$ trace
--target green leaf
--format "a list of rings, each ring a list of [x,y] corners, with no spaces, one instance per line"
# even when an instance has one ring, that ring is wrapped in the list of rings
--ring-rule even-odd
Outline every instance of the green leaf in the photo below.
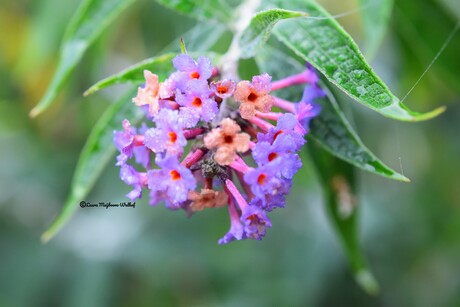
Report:
[[[450,14],[458,20],[460,20],[460,2],[457,0],[437,0],[437,2],[443,6],[446,12]]]
[[[194,18],[208,20],[214,20],[227,22],[231,20],[231,9],[225,1],[221,0],[156,0],[157,2],[166,7],[177,11],[183,14],[188,15]]]
[[[58,93],[65,85],[70,75],[77,65],[88,48],[121,12],[136,0],[86,0],[80,6],[66,30],[60,52],[60,57],[58,65],[52,80],[44,95],[40,101],[30,112],[30,116],[35,117],[45,110],[52,104]]]
[[[332,156],[317,146],[309,146],[309,150],[313,159],[322,183],[328,215],[334,227],[348,259],[356,281],[367,293],[374,295],[378,293],[379,287],[377,282],[369,268],[359,242],[358,235],[358,210],[357,199],[355,195],[356,186],[354,170],[352,166]]]
[[[389,23],[393,6],[394,0],[360,0],[360,4],[362,9],[361,14],[363,22],[363,27],[365,34],[366,41],[365,42],[365,49],[367,58],[372,59],[375,55],[382,42]]]
[[[113,141],[113,130],[121,130],[121,123],[123,119],[128,119],[134,125],[142,119],[144,115],[139,108],[134,107],[130,101],[134,91],[130,91],[118,101],[109,107],[96,124],[89,136],[79,158],[71,185],[71,192],[58,216],[54,220],[49,228],[42,234],[41,239],[44,242],[49,241],[63,226],[66,223],[79,207],[79,203],[84,199],[91,189],[107,164],[112,158],[116,151]]]
[[[375,174],[383,176],[390,179],[408,182],[409,179],[393,170],[387,166],[372,153],[362,142],[351,126],[342,112],[333,95],[328,89],[325,84],[320,84],[328,96],[314,101],[321,106],[321,113],[311,121],[310,126],[309,138],[315,141],[331,154],[357,167]],[[302,71],[304,67],[294,59],[284,52],[267,47],[255,58],[258,64],[264,72],[269,72],[276,80]],[[300,99],[301,88],[293,88],[284,90],[283,97],[294,102]]]
[[[86,96],[92,94],[97,91],[115,84],[125,83],[129,82],[133,83],[140,84],[145,82],[143,71],[147,69],[150,70],[158,75],[160,80],[162,80],[166,78],[172,70],[171,62],[176,54],[172,53],[168,53],[161,56],[146,59],[125,69],[98,82],[90,87],[84,94]]]
[[[146,69],[150,70],[158,75],[160,80],[166,79],[173,70],[171,63],[176,54],[170,53],[164,55],[146,59],[125,69],[98,82],[89,88],[84,94],[86,96],[92,94],[97,91],[116,84],[125,83],[141,84],[145,82],[143,71]],[[200,53],[200,55],[206,55],[212,59],[216,59],[219,57],[213,53]]]
[[[333,95],[323,83],[321,88],[325,89],[327,97],[315,100],[321,107],[321,111],[320,115],[313,119],[310,124],[310,132],[309,137],[319,143],[322,147],[335,156],[355,166],[367,171],[392,179],[409,183],[409,179],[388,167],[380,160],[364,145],[347,120]]]
[[[192,51],[192,56],[198,56],[198,51],[200,51],[199,55],[206,55],[210,57],[215,61],[219,58],[217,54],[205,51],[213,47],[225,31],[225,27],[217,24],[200,22],[200,24],[190,30],[181,37],[175,40],[164,49],[165,54],[159,56],[146,59],[100,81],[90,87],[84,94],[86,96],[102,89],[116,84],[127,83],[141,84],[145,82],[143,72],[146,68],[158,75],[160,80],[166,79],[172,71],[172,67],[171,63],[176,53],[180,52],[180,40],[183,39],[187,45],[187,48]]]
[[[388,88],[373,71],[367,63],[353,40],[335,20],[322,8],[318,4],[308,1],[293,1],[276,3],[288,6],[292,3],[299,3],[295,8],[307,12],[310,17],[288,21],[279,25],[273,32],[285,45],[306,61],[310,62],[314,66],[332,83],[351,97],[362,104],[380,113],[385,116],[404,121],[418,121],[432,118],[443,112],[445,108],[441,107],[427,113],[421,113],[413,112],[400,101]]]
[[[275,24],[281,20],[286,19],[307,16],[307,14],[303,12],[285,10],[281,9],[272,9],[257,13],[251,20],[250,24],[244,31],[238,41],[241,52],[241,58],[249,58],[254,56],[260,48],[268,39]]]

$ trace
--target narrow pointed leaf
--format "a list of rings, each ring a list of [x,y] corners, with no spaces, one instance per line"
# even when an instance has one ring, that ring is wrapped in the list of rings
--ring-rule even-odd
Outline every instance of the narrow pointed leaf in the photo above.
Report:
[[[327,97],[315,100],[322,107],[320,115],[312,120],[310,124],[311,132],[309,137],[319,143],[325,149],[337,157],[355,166],[370,172],[392,179],[400,181],[409,182],[410,180],[406,177],[393,170],[387,166],[372,153],[362,142],[351,126],[341,110],[332,93],[323,85],[323,87],[327,93]]]
[[[303,12],[285,10],[283,9],[272,9],[257,13],[251,20],[250,24],[244,31],[239,40],[239,46],[241,50],[241,58],[249,58],[254,56],[260,48],[268,39],[275,24],[281,20],[286,19],[306,16],[307,14]]]
[[[172,9],[181,13],[197,19],[208,20],[214,20],[228,22],[231,18],[231,7],[223,0],[156,0],[157,2],[166,7]]]
[[[89,136],[79,158],[71,185],[71,191],[60,213],[54,220],[49,228],[43,233],[41,238],[43,242],[47,242],[57,233],[76,211],[79,207],[79,203],[84,199],[91,189],[107,164],[115,154],[116,150],[112,140],[114,130],[121,130],[121,121],[126,118],[131,121],[133,125],[137,123],[144,116],[140,109],[133,106],[131,99],[134,91],[130,91],[118,101],[109,107],[96,124]]]
[[[351,97],[362,104],[388,117],[404,121],[417,121],[430,119],[442,113],[445,108],[441,107],[427,113],[419,113],[412,111],[407,107],[395,96],[375,73],[366,61],[351,37],[324,9],[317,4],[309,1],[292,1],[282,2],[276,1],[280,5],[289,9],[291,3],[296,4],[294,8],[310,14],[306,18],[291,20],[281,24],[273,30],[275,36],[299,56],[310,63],[323,73],[328,80]]]
[[[361,14],[363,22],[363,27],[365,34],[365,54],[368,59],[372,59],[375,55],[384,38],[390,19],[393,6],[394,0],[360,0]]]
[[[58,93],[64,86],[70,75],[77,65],[88,48],[100,35],[115,18],[135,0],[86,0],[81,5],[74,16],[68,27],[61,47],[58,65],[51,82],[41,100],[30,112],[30,116],[34,117],[44,111],[52,104]]]
[[[145,82],[143,71],[147,69],[151,71],[159,76],[159,80],[163,80],[167,78],[172,71],[171,63],[176,53],[169,53],[164,55],[146,59],[125,69],[98,82],[89,88],[84,94],[86,96],[102,89],[116,84],[125,83],[141,84]],[[219,58],[213,53],[206,53],[207,56],[213,59]],[[203,53],[199,54],[203,56]]]
[[[377,282],[370,270],[367,263],[366,258],[360,246],[358,235],[358,213],[359,209],[355,195],[356,187],[354,168],[350,165],[334,157],[317,146],[309,146],[309,151],[312,157],[319,176],[322,182],[327,212],[345,252],[348,259],[356,281],[367,293],[374,295],[378,293],[379,287]]]
[[[213,47],[225,31],[225,27],[217,24],[202,22],[190,30],[178,39],[171,42],[164,50],[165,54],[159,56],[146,59],[100,81],[90,87],[84,94],[86,96],[102,89],[116,84],[127,83],[141,84],[145,81],[143,71],[146,69],[151,71],[158,75],[160,80],[165,79],[171,71],[171,62],[175,55],[180,52],[180,38],[185,41],[189,50],[192,51],[192,55],[195,56],[194,52],[201,51],[200,55],[204,54],[216,60],[218,57],[216,54],[205,51]]]
[[[104,88],[117,84],[130,82],[131,83],[141,84],[145,82],[143,71],[148,69],[158,75],[160,80],[166,79],[171,69],[171,62],[176,54],[172,53],[168,53],[161,56],[146,59],[127,68],[98,82],[90,87],[84,94],[86,96],[91,94]]]
[[[312,120],[310,124],[310,132],[307,137],[312,139],[333,155],[359,168],[390,179],[408,182],[409,179],[388,167],[380,160],[364,145],[347,120],[340,108],[331,92],[327,89],[325,84],[322,84],[322,88],[326,90],[327,96],[323,98],[315,100],[321,107],[321,112],[318,117]],[[281,51],[266,47],[263,52],[259,53],[256,60],[262,71],[270,73],[274,79],[279,79],[291,74],[299,73],[304,67],[294,59],[287,54]],[[299,101],[301,90],[295,87],[294,89],[286,89],[283,94],[286,99],[293,101]]]

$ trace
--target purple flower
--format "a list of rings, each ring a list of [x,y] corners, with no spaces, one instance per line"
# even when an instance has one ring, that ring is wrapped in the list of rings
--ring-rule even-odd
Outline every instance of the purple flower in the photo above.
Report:
[[[270,162],[276,161],[280,159],[284,159],[289,157],[296,148],[296,145],[293,140],[289,135],[284,134],[280,134],[272,143],[262,141],[262,142],[259,141],[253,149],[252,152],[253,157],[257,164],[260,166],[264,165]]]
[[[300,159],[297,154],[293,153],[296,147],[296,145],[290,135],[282,133],[276,138],[272,144],[265,142],[258,142],[254,148],[252,154],[256,162],[259,166],[270,165],[273,171],[275,171],[278,177],[282,177],[291,179],[301,166],[302,164]]]
[[[128,159],[132,156],[133,143],[135,134],[135,129],[131,127],[131,123],[126,119],[122,121],[123,131],[114,131],[113,141],[120,154],[117,158],[117,162],[116,165],[119,166],[124,165]]]
[[[261,240],[263,236],[265,236],[267,226],[269,229],[272,225],[270,219],[267,217],[265,212],[261,209],[255,206],[248,205],[242,210],[242,214],[240,219],[244,225],[244,231],[245,237],[258,240]]]
[[[129,121],[125,119],[122,123],[124,131],[114,131],[114,135],[113,140],[115,145],[120,152],[120,153],[117,157],[117,161],[116,165],[119,166],[126,164],[127,160],[134,155],[137,163],[142,164],[146,169],[150,162],[150,152],[144,145],[143,147],[142,135],[136,135],[136,129],[132,127]],[[145,132],[145,127],[140,129],[141,133]]]
[[[178,72],[175,72],[170,75],[163,83],[160,87],[159,92],[159,98],[162,99],[169,99],[175,96],[176,91],[180,84],[186,82],[182,80],[182,74]]]
[[[199,57],[196,62],[189,55],[185,54],[179,54],[173,59],[173,63],[174,67],[178,70],[178,72],[182,73],[183,80],[188,80],[197,79],[205,81],[211,77],[212,73],[212,66],[211,61],[207,58],[203,56]]]
[[[179,155],[183,153],[183,148],[187,143],[187,141],[183,134],[183,129],[184,125],[183,121],[180,117],[177,110],[162,109],[154,119],[157,128],[150,128],[145,133],[145,138],[144,142],[146,146],[156,153],[161,153],[165,152],[172,155]]]
[[[148,178],[148,186],[152,193],[160,200],[164,197],[166,198],[166,206],[174,210],[180,208],[181,204],[187,200],[189,191],[196,189],[196,181],[191,171],[183,165],[181,165],[176,157],[167,154],[164,159],[156,160],[157,163],[162,169],[149,170],[147,174]]]
[[[277,177],[278,170],[271,165],[267,164],[254,169],[249,170],[244,176],[244,180],[250,187],[255,196],[261,199],[265,199],[265,194],[271,194],[275,190],[279,189],[283,184],[283,180]]]
[[[187,118],[193,119],[193,124],[187,123],[192,127],[196,125],[201,118],[204,121],[208,122],[215,118],[219,110],[216,101],[211,98],[211,92],[206,81],[198,80],[192,80],[188,82],[185,93],[177,92],[176,97],[177,103],[182,106],[181,113]]]
[[[259,142],[266,142],[271,143],[275,142],[278,137],[282,135],[286,135],[290,136],[292,140],[295,144],[295,151],[299,151],[304,144],[305,144],[305,140],[303,136],[296,131],[296,126],[297,128],[298,122],[296,116],[290,113],[286,113],[279,117],[276,127],[269,129],[268,133],[262,134],[264,133],[258,133],[257,138]]]
[[[314,99],[326,96],[324,92],[320,87],[315,84],[308,85],[310,86],[305,87],[301,101],[296,105],[296,116],[302,127],[308,131],[309,123],[311,119],[319,114],[321,109],[318,104],[313,103]]]
[[[133,167],[127,164],[123,164],[120,169],[120,178],[127,184],[133,186],[134,189],[126,195],[126,196],[133,201],[141,196],[142,192],[142,187],[146,185],[147,178],[145,173],[140,173]]]
[[[276,190],[272,191],[272,193],[264,195],[264,198],[254,197],[249,204],[249,205],[258,207],[266,211],[271,211],[276,208],[284,208],[286,202],[285,197],[289,192],[292,185],[292,180],[283,180],[283,184],[279,186]]]
[[[272,77],[269,74],[265,73],[264,74],[253,76],[252,81],[252,85],[257,92],[269,93],[271,90],[271,81]]]
[[[315,83],[313,84],[307,85],[304,89],[303,96],[302,94],[301,102],[303,102],[307,104],[312,103],[316,98],[325,97],[326,93]]]
[[[142,165],[145,169],[148,169],[150,165],[150,159],[151,153],[150,149],[149,149],[143,145],[142,141],[142,145],[136,146],[134,146],[133,151],[135,159],[135,162]],[[140,135],[143,136],[148,129],[148,128],[144,122],[142,126],[139,130]]]
[[[228,206],[228,208],[231,224],[230,229],[218,242],[219,245],[227,244],[235,240],[240,240],[245,238],[243,225],[242,225],[237,211],[234,204],[233,199],[230,199]]]

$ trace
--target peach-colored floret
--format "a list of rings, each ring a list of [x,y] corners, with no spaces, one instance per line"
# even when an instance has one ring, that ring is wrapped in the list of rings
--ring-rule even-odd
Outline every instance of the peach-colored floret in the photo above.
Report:
[[[144,70],[144,76],[146,81],[144,87],[139,87],[138,90],[137,96],[133,98],[133,102],[138,106],[149,105],[149,113],[153,116],[157,114],[159,110],[159,105],[158,101],[159,99],[159,94],[160,88],[162,84],[158,82],[158,75],[154,74],[147,70]]]
[[[242,117],[246,119],[251,119],[255,114],[256,110],[262,112],[270,112],[272,106],[274,101],[273,97],[269,95],[269,90],[265,87],[259,85],[261,84],[256,84],[255,82],[251,83],[248,81],[240,81],[237,85],[234,94],[234,99],[241,103],[239,110]]]
[[[190,191],[188,195],[188,200],[192,201],[189,208],[193,211],[201,211],[207,208],[213,208],[220,207],[224,206],[227,202],[227,194],[223,191],[215,191],[211,189],[202,189],[200,193],[194,191]]]
[[[214,129],[205,136],[204,141],[205,146],[209,149],[217,149],[214,155],[214,160],[221,165],[229,165],[235,160],[236,152],[244,153],[249,149],[250,136],[246,133],[242,132],[240,126],[234,121],[226,117],[221,123],[220,127]]]

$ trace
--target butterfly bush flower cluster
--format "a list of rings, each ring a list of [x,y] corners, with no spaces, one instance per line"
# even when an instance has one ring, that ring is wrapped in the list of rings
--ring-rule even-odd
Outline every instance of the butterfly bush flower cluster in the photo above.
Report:
[[[149,71],[144,71],[145,84],[139,88],[133,103],[144,110],[147,122],[135,129],[126,118],[122,123],[122,131],[114,131],[114,142],[120,153],[117,158],[121,179],[133,189],[126,196],[134,201],[148,191],[151,206],[164,202],[167,208],[174,210],[183,209],[190,215],[208,208],[227,207],[230,219],[230,230],[219,240],[219,244],[225,244],[234,240],[249,239],[261,239],[272,224],[266,213],[285,206],[285,197],[289,193],[294,175],[302,165],[298,153],[304,144],[310,119],[318,114],[319,107],[312,103],[314,99],[325,94],[318,85],[318,75],[309,65],[304,72],[275,81],[266,73],[242,81],[221,79],[219,70],[213,67],[209,58],[201,57],[195,60],[186,54],[180,54],[172,60],[176,70],[164,82],[159,82],[158,76]],[[295,85],[305,85],[301,102],[294,103],[277,97],[272,92]]]

